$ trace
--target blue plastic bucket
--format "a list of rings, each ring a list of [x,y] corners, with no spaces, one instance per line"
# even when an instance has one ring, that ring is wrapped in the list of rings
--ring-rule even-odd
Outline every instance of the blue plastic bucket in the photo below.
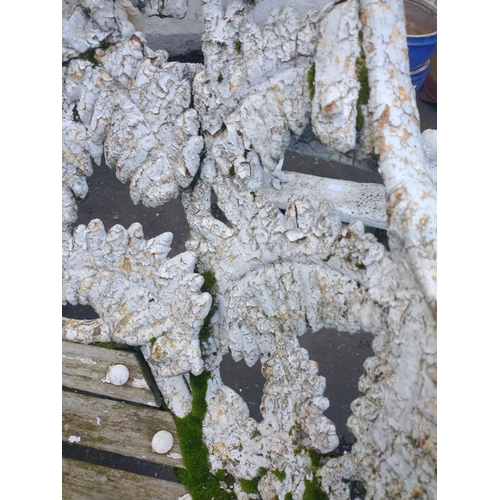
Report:
[[[415,70],[410,72],[411,80],[415,88],[415,91],[419,91],[423,84],[431,68],[430,58],[423,66]]]
[[[416,70],[422,67],[437,51],[437,8],[424,0],[404,0],[405,10],[407,38],[409,60],[410,62],[410,71]]]

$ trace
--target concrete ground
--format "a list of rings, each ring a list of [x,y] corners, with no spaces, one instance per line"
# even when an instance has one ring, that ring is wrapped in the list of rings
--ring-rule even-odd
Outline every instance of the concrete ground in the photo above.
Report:
[[[141,205],[134,205],[129,197],[128,186],[118,181],[113,171],[103,164],[94,168],[94,174],[88,179],[89,191],[86,198],[78,201],[78,219],[75,225],[86,224],[97,217],[102,220],[107,231],[116,223],[128,227],[134,222],[141,222],[146,238],[151,238],[165,231],[173,232],[172,250],[170,256],[183,252],[189,235],[189,230],[180,199],[172,200],[159,208],[147,208]],[[372,355],[370,334],[362,333],[350,335],[331,329],[324,329],[315,333],[306,333],[299,340],[302,346],[308,350],[311,358],[319,363],[319,373],[326,378],[326,396],[330,401],[330,406],[324,414],[335,422],[342,447],[348,450],[352,440],[346,426],[347,419],[351,413],[349,404],[360,395],[357,388],[358,380],[363,372],[363,361]],[[242,361],[237,363],[226,355],[221,366],[222,377],[225,383],[241,395],[248,404],[251,416],[260,421],[259,406],[264,380],[260,370],[260,362],[249,369]],[[290,170],[327,177],[362,182],[383,182],[379,174],[289,151],[286,156],[283,170]],[[92,450],[79,450],[66,446],[63,452],[66,456],[80,455],[90,461],[110,463],[118,468],[134,467],[144,474],[172,480],[171,472],[156,465],[123,464],[120,457],[95,455]],[[437,105],[422,103],[417,94],[417,102],[420,114],[421,130],[437,129]],[[89,307],[67,305],[63,307],[63,316],[81,319],[96,318],[95,312]],[[374,233],[382,242],[386,243],[385,231],[378,230]],[[187,60],[181,57],[177,60]]]

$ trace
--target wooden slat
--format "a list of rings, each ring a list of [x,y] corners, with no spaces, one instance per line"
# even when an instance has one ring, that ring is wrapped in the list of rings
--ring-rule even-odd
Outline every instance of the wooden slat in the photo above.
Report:
[[[158,407],[160,403],[159,396],[154,394],[147,384],[138,359],[134,352],[120,351],[89,345],[85,345],[66,341],[62,341],[62,380],[63,386],[114,398]],[[109,367],[116,364],[124,364],[129,369],[130,375],[128,382],[121,386],[116,386],[102,381],[106,376]]]
[[[183,467],[182,459],[172,416],[166,411],[80,394],[76,394],[69,391],[63,391],[63,400],[62,404],[63,416],[62,437],[63,441],[78,443],[82,445],[170,466]],[[167,454],[160,454],[153,452],[151,445],[152,437],[160,430],[168,430],[174,437],[174,446]]]
[[[176,500],[187,493],[186,488],[180,484],[118,470],[65,458],[63,464],[62,499],[67,500],[151,500]]]

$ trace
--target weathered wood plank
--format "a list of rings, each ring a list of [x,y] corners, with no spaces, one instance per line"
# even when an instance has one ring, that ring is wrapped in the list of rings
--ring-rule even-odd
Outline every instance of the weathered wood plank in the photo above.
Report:
[[[184,467],[176,434],[175,424],[172,417],[167,411],[134,405],[128,403],[64,391],[62,404],[63,414],[62,439],[65,441],[145,460],[177,467]],[[166,430],[174,436],[174,444],[171,450],[165,454],[158,454],[152,450],[151,441],[154,435],[161,430]]]
[[[62,341],[62,382],[64,386],[114,398],[158,407],[160,403],[159,396],[154,394],[147,384],[137,356],[134,352],[120,351],[89,345],[85,345],[66,341]],[[118,364],[124,364],[129,369],[130,378],[123,386],[117,386],[102,381],[106,376],[109,367]]]
[[[187,493],[186,488],[180,484],[118,470],[65,458],[63,462],[62,500],[114,500],[118,499],[125,500],[176,500]]]

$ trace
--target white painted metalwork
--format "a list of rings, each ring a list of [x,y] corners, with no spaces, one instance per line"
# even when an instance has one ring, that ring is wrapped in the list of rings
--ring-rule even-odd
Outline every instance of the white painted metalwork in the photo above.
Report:
[[[114,340],[141,347],[170,410],[182,418],[191,410],[190,374],[210,373],[203,433],[213,471],[223,467],[239,481],[255,477],[261,467],[269,471],[258,480],[261,498],[300,498],[313,477],[331,499],[349,499],[349,481],[362,481],[370,498],[436,498],[436,187],[429,162],[435,155],[435,137],[422,140],[414,91],[408,71],[403,0],[355,0],[323,2],[319,10],[296,11],[293,2],[276,6],[264,23],[256,22],[256,11],[267,2],[202,0],[204,65],[169,62],[167,52],[150,50],[143,35],[117,17],[112,0],[63,1],[63,302],[91,304],[101,319],[89,322],[63,320],[63,337],[76,341]],[[314,469],[308,448],[324,455],[338,446],[335,425],[322,414],[330,402],[323,396],[325,381],[296,338],[308,329],[315,332],[326,325],[353,335],[361,330],[372,332],[374,357],[367,359],[359,386],[364,395],[353,403],[348,426],[357,440],[349,454],[324,458],[320,469]],[[130,181],[131,200],[156,207],[181,194],[191,233],[186,252],[168,259],[172,235],[168,232],[146,241],[139,223],[127,228],[117,225],[106,232],[100,220],[70,230],[76,219],[75,197],[85,197],[92,159],[99,165],[103,154],[120,181]],[[310,126],[325,149],[359,158],[375,155],[385,185],[356,184],[282,172],[285,149]],[[266,381],[261,408],[263,421],[253,420],[243,399],[221,381],[218,365],[228,351],[251,366],[260,359]],[[147,2],[146,14],[159,9],[181,18],[188,5],[175,1]],[[369,103],[356,106],[362,83],[355,65],[364,59],[369,85]],[[388,230],[390,251],[364,230],[364,224]],[[210,318],[211,337],[200,342],[197,336],[214,300],[217,310]],[[210,208],[212,190],[230,224],[213,218]],[[205,270],[216,276],[213,296],[201,290]],[[355,129],[358,112],[364,115],[363,128]],[[246,499],[250,496],[236,486],[237,498]]]

